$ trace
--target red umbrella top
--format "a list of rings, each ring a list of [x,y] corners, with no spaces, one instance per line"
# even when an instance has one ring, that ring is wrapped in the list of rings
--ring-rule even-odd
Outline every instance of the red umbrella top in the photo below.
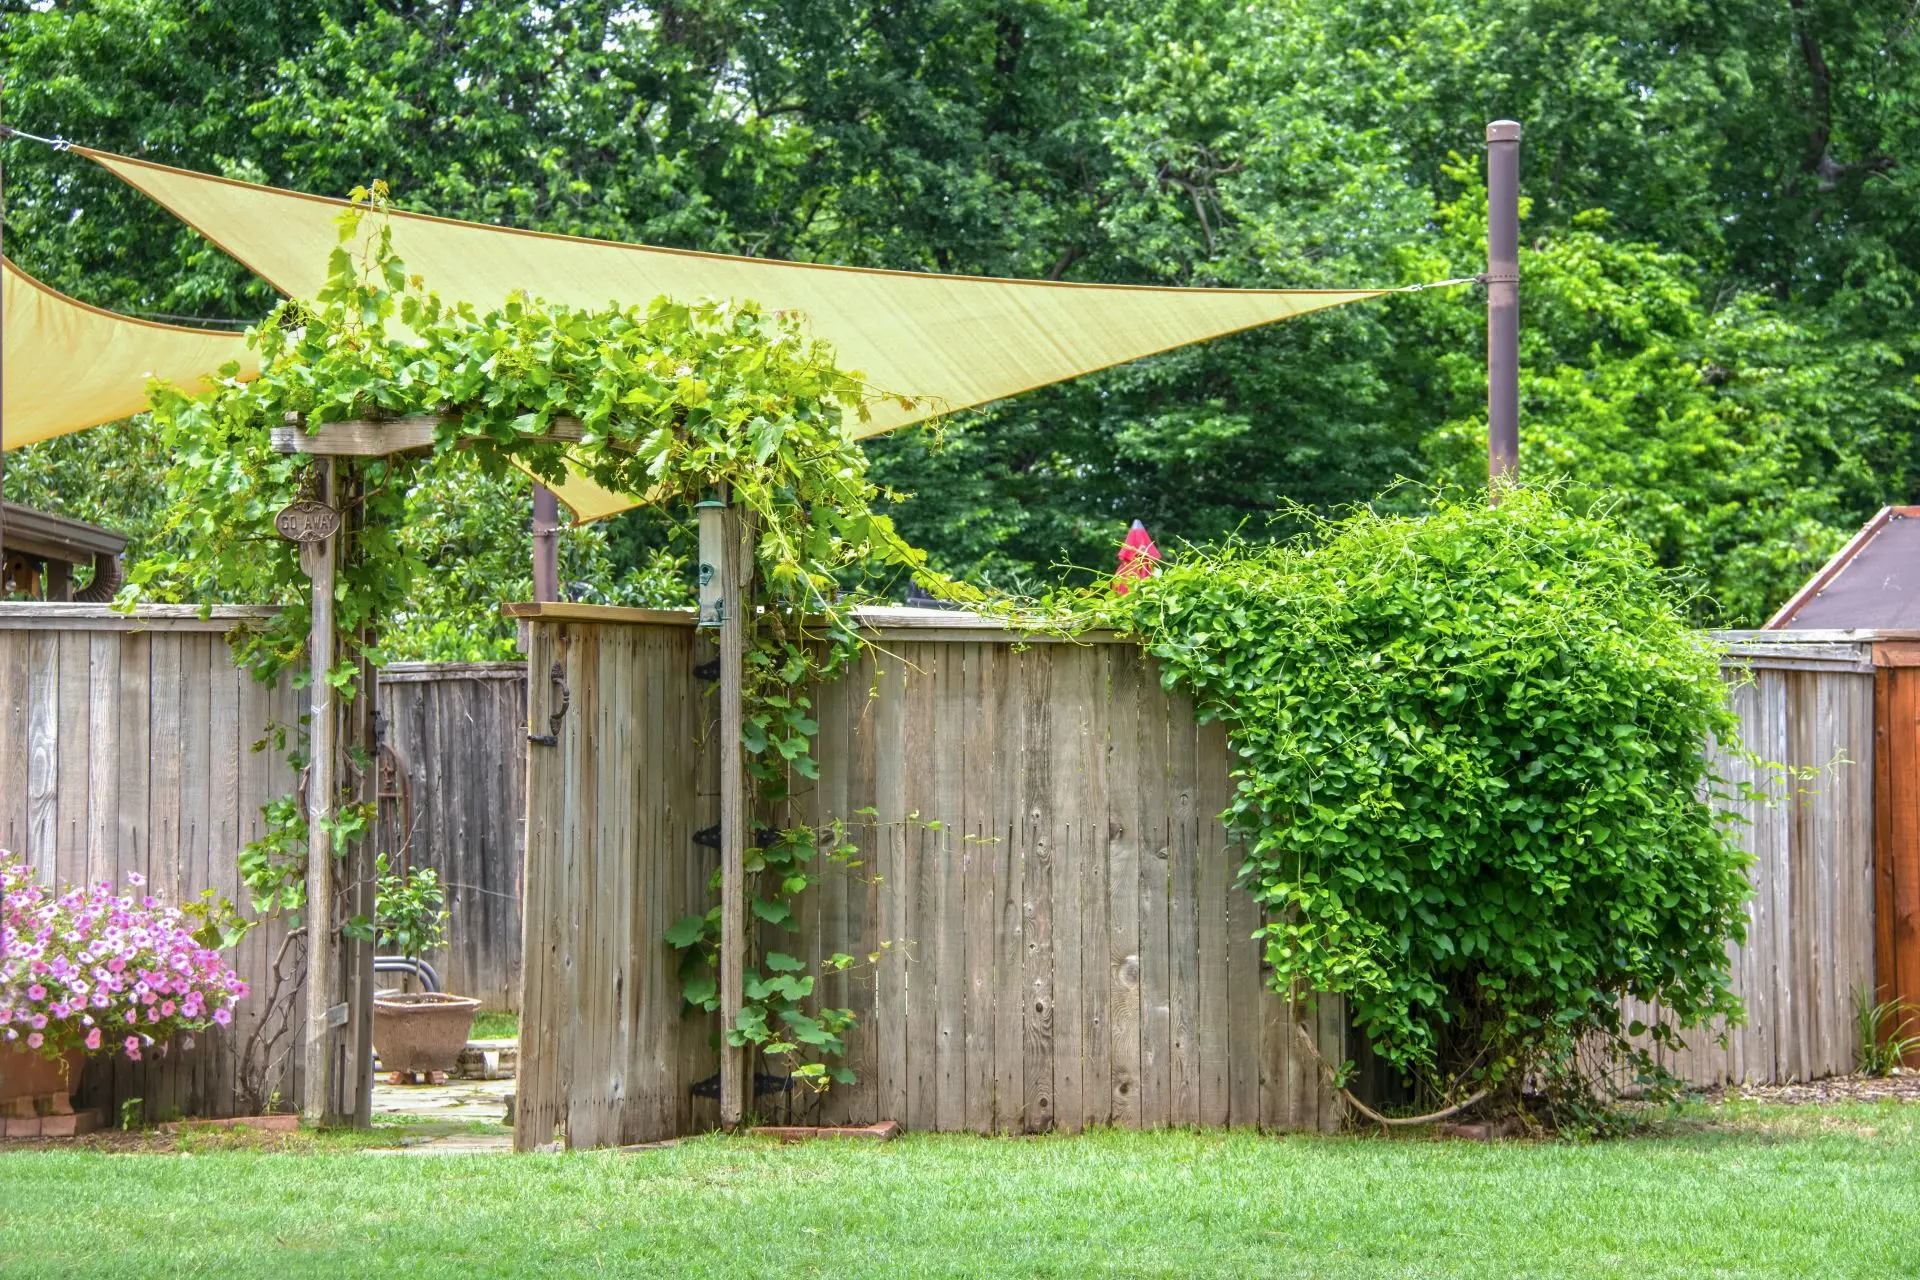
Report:
[[[1118,594],[1127,594],[1132,580],[1149,578],[1155,571],[1155,567],[1161,559],[1161,554],[1142,522],[1135,519],[1118,552],[1119,567],[1113,579],[1113,589]]]

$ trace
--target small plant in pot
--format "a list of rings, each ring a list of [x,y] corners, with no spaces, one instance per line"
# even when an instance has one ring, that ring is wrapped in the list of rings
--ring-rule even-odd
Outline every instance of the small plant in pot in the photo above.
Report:
[[[87,1055],[164,1056],[175,1040],[190,1049],[193,1033],[232,1024],[234,1009],[249,987],[221,958],[244,931],[229,905],[210,893],[187,908],[162,906],[135,872],[127,876],[134,893],[119,897],[106,882],[54,891],[38,882],[33,867],[0,850],[0,1117],[10,1134],[19,1122],[73,1114],[68,1097],[78,1082],[78,1068]]]
[[[435,1084],[454,1068],[461,1050],[465,1047],[479,1000],[436,992],[382,992],[375,997],[373,1042],[383,1070],[391,1072],[394,1083],[404,1083],[416,1076]],[[449,915],[444,909],[444,894],[435,870],[415,867],[394,875],[383,854],[379,861],[375,913],[376,946],[383,955],[402,955],[413,960],[444,943]]]

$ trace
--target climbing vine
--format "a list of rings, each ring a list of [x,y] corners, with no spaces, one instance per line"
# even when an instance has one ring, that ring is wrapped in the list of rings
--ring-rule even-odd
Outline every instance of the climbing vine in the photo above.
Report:
[[[1447,1106],[1476,1095],[1513,1109],[1526,1085],[1584,1106],[1579,1054],[1598,1043],[1646,1065],[1627,1040],[1741,1015],[1730,985],[1728,943],[1744,940],[1747,858],[1712,798],[1730,791],[1706,760],[1709,742],[1738,747],[1716,653],[1687,627],[1667,582],[1640,544],[1602,516],[1574,515],[1547,489],[1513,489],[1499,506],[1442,501],[1424,518],[1387,518],[1364,511],[1338,522],[1316,521],[1300,541],[1196,550],[1101,609],[1108,620],[1136,632],[1161,661],[1166,683],[1192,691],[1199,715],[1225,723],[1238,783],[1226,819],[1245,841],[1242,879],[1266,913],[1259,933],[1276,990],[1344,996],[1354,1026],[1385,1063],[1424,1084],[1414,1101]],[[1671,1023],[1647,1029],[1622,1018],[1623,997],[1660,1003]],[[1327,1064],[1334,1085],[1345,1086],[1350,1064]]]
[[[754,533],[756,553],[746,624],[744,749],[759,814],[782,813],[796,778],[817,778],[809,688],[842,672],[861,647],[847,584],[873,568],[914,573],[926,586],[952,591],[892,529],[849,427],[882,394],[835,365],[830,348],[806,335],[798,320],[745,302],[654,300],[650,305],[581,310],[515,294],[488,311],[440,300],[395,254],[383,187],[373,186],[343,212],[325,286],[311,301],[286,301],[248,338],[261,355],[261,375],[243,383],[230,371],[210,394],[194,397],[163,385],[153,391],[154,416],[172,453],[172,544],[188,552],[137,566],[125,596],[278,602],[282,611],[235,638],[238,656],[266,680],[302,661],[309,628],[306,582],[295,547],[274,535],[273,516],[310,487],[304,458],[274,452],[270,431],[292,420],[313,431],[328,422],[438,415],[433,457],[462,451],[488,476],[514,465],[555,484],[573,467],[605,487],[684,514],[698,498],[724,490]],[[379,663],[378,623],[404,606],[419,566],[397,535],[407,491],[426,457],[393,456],[365,462],[346,500],[359,508],[344,535],[334,607],[344,649],[326,678],[346,700],[366,695],[355,684],[364,662]],[[819,1086],[847,1071],[834,1065],[851,1013],[807,1006],[815,980],[797,958],[769,950],[748,968],[745,1005],[729,1037],[787,1059],[794,1074]],[[788,922],[793,898],[817,882],[823,864],[852,862],[856,850],[839,820],[756,832],[747,856],[753,916],[774,926]],[[270,831],[241,856],[257,908],[297,911],[304,906],[305,827],[300,807],[291,798],[267,807]],[[714,1011],[719,909],[676,923],[667,939],[683,952],[684,995],[693,1005]],[[365,806],[329,805],[336,850],[366,831]]]

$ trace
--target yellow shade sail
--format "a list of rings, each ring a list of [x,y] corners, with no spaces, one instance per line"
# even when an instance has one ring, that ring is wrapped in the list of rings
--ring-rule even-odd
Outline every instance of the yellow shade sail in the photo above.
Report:
[[[813,335],[832,344],[841,367],[861,373],[875,390],[912,399],[913,407],[882,399],[854,434],[866,436],[1205,339],[1378,295],[1382,291],[1181,289],[980,278],[802,264],[632,245],[508,229],[398,212],[391,222],[396,253],[443,298],[494,308],[512,291],[582,308],[643,304],[662,294],[682,300],[730,298],[804,315]],[[291,297],[310,298],[321,288],[344,202],[210,176],[79,147],[74,148],[145,193]],[[611,514],[636,503],[575,476],[558,494],[583,521]]]
[[[247,377],[258,372],[257,360],[240,335],[149,322],[98,309],[61,294],[29,276],[8,260],[0,260],[4,294],[4,393],[0,406],[6,450],[141,413],[147,408],[147,381],[158,377],[193,393],[227,362],[237,362]]]

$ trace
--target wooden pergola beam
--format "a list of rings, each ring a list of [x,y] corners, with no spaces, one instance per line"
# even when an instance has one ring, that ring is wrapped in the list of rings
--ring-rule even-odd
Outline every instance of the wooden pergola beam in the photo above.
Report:
[[[270,430],[271,444],[276,453],[318,456],[372,458],[428,451],[433,447],[437,430],[445,418],[441,415],[414,415],[394,420],[348,420],[325,423],[311,429],[296,420]],[[584,427],[578,419],[560,418],[551,423],[546,434],[531,438],[572,444],[583,439]]]

